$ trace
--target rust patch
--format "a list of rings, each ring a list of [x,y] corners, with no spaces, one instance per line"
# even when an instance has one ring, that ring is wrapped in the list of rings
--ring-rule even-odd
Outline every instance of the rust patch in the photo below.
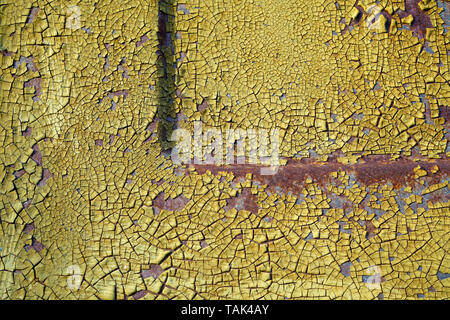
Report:
[[[370,239],[376,235],[376,230],[377,230],[373,223],[371,221],[365,220],[367,221],[363,221],[364,226],[365,224],[366,230],[366,239]]]
[[[31,135],[32,133],[32,129],[31,127],[27,127],[26,130],[25,129],[22,133],[23,136],[27,137]]]
[[[36,143],[32,148],[34,152],[32,153],[31,158],[32,160],[36,162],[37,165],[42,167],[43,162],[42,161],[42,154],[41,154],[39,146]]]
[[[48,180],[54,177],[54,173],[53,175],[48,168],[44,168],[42,174],[42,179],[39,181],[38,186],[41,187],[45,186]]]
[[[124,98],[124,99],[128,97],[129,93],[129,91],[125,89],[126,90],[121,90],[113,92],[109,92],[107,95],[109,99],[110,97],[111,99],[117,96],[118,97],[123,96]]]
[[[189,199],[188,199],[182,195],[179,196],[174,199],[170,198],[170,197],[166,200],[164,200],[165,196],[165,192],[161,192],[155,199],[153,203],[154,203],[154,207],[156,207],[162,210],[174,211],[183,209],[185,206],[189,201]]]
[[[410,15],[414,16],[413,17],[413,21],[411,25],[411,28],[413,32],[419,39],[423,39],[425,37],[427,28],[433,28],[431,20],[429,16],[419,8],[418,3],[422,0],[405,0],[405,11],[398,12],[398,16],[402,19]]]
[[[30,87],[34,87],[35,91],[35,93],[33,97],[33,101],[39,101],[39,98],[41,94],[42,86],[42,79],[40,78],[34,78],[30,80],[29,80],[24,83],[24,86],[25,88]]]
[[[44,248],[45,250],[45,246],[34,238],[33,236],[32,238],[32,243],[31,248],[32,248],[37,252],[39,252],[43,250]]]
[[[148,292],[146,290],[142,290],[140,291],[139,291],[132,295],[132,297],[136,300],[138,300],[142,298],[146,295],[147,295]]]
[[[429,202],[431,203],[435,203],[439,202],[443,203],[444,202],[450,201],[450,193],[449,193],[447,188],[442,188],[444,189],[437,190],[431,193],[430,194]]]
[[[227,211],[236,208],[236,210],[246,210],[251,212],[256,215],[258,214],[258,206],[256,202],[257,198],[256,196],[252,194],[250,189],[244,187],[243,191],[233,198],[229,199],[227,199],[227,205],[223,208]]]
[[[27,57],[21,56],[19,60],[14,62],[13,67],[16,69],[18,69],[22,63],[26,63],[27,71],[38,72],[38,70],[36,65],[34,62],[34,58],[33,56]]]
[[[413,17],[413,21],[411,25],[411,30],[415,36],[422,40],[425,37],[427,28],[433,28],[433,23],[432,25],[431,19],[426,13],[421,10],[418,4],[421,0],[405,0],[405,11],[400,10],[396,12],[400,18],[404,18],[410,15],[414,16]],[[355,19],[352,19],[343,31],[343,34],[348,31],[349,26],[354,26],[360,23],[364,14],[366,13],[364,9],[359,5],[357,0],[354,6],[359,12]],[[393,17],[389,13],[384,10],[381,10],[380,14],[384,16],[386,20],[386,30],[389,32],[391,24]]]
[[[352,266],[351,262],[347,262],[340,265],[340,272],[346,277],[350,277],[351,273],[350,274],[351,264]]]
[[[146,35],[140,37],[140,42],[139,40],[136,44],[137,47],[143,46],[148,40],[149,42],[149,37]]]
[[[30,234],[35,228],[34,223],[29,223],[31,224],[26,224],[24,229],[23,232],[27,234]]]
[[[450,107],[448,106],[439,106],[439,116],[445,119],[445,125],[447,128],[450,127]]]
[[[24,169],[20,169],[22,170],[16,171],[15,170],[14,175],[16,179],[18,179],[23,176],[26,172]]]
[[[151,264],[148,270],[142,270],[141,273],[141,277],[144,279],[151,277],[152,277],[155,279],[157,279],[164,270],[163,271],[162,267],[156,264]]]
[[[198,104],[197,110],[201,112],[209,108],[209,106],[205,99],[204,98],[202,102],[199,106]]]
[[[389,161],[389,156],[372,156],[368,157],[363,157],[360,163],[349,165],[344,165],[336,161],[320,162],[315,162],[311,160],[296,160],[292,159],[284,166],[279,167],[278,172],[274,175],[261,175],[260,170],[263,166],[249,164],[239,165],[239,164],[223,166],[205,165],[192,165],[198,174],[204,174],[209,170],[214,176],[221,172],[232,172],[236,179],[245,177],[247,173],[253,173],[253,181],[257,181],[263,184],[267,184],[269,189],[278,187],[286,192],[290,191],[297,192],[303,189],[306,179],[309,177],[320,186],[327,186],[330,181],[330,173],[337,171],[344,171],[355,175],[357,182],[367,186],[377,183],[385,183],[390,182],[397,190],[403,186],[408,185],[414,186],[418,181],[414,178],[414,168],[419,166],[428,172],[427,178],[432,183],[437,183],[444,177],[448,176],[450,172],[450,163],[447,158],[430,161],[411,159],[401,159],[394,161]],[[430,169],[435,165],[439,166],[439,171],[433,175]],[[188,169],[185,174],[189,174]]]

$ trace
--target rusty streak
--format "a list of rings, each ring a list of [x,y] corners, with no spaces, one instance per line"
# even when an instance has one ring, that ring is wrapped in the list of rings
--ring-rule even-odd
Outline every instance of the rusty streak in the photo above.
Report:
[[[431,183],[437,183],[444,177],[448,177],[450,173],[450,162],[448,158],[431,160],[424,160],[402,159],[394,161],[388,161],[383,158],[370,157],[366,157],[365,160],[355,164],[345,165],[338,162],[313,162],[305,163],[300,160],[289,160],[287,164],[280,167],[277,173],[271,176],[265,176],[260,174],[260,170],[262,166],[249,164],[220,166],[210,165],[190,165],[200,174],[204,174],[208,171],[215,175],[221,172],[232,172],[236,178],[243,177],[249,173],[253,174],[253,179],[271,187],[277,186],[287,191],[296,191],[302,187],[306,179],[309,177],[316,183],[322,186],[328,185],[330,179],[329,175],[333,172],[338,171],[343,171],[354,174],[357,181],[362,184],[367,186],[375,183],[384,183],[391,182],[395,189],[401,188],[402,186],[415,184],[417,181],[414,177],[414,169],[418,166],[427,171]],[[439,171],[435,173],[431,173],[431,168],[436,165],[439,167]]]

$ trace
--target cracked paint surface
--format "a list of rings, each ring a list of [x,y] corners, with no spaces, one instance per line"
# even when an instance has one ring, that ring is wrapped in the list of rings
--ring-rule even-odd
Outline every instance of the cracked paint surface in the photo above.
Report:
[[[448,1],[377,1],[375,13],[372,1],[326,1],[322,2],[265,0],[241,1],[106,1],[77,3],[5,0],[0,4],[0,99],[0,299],[449,299],[449,146]],[[174,128],[192,129],[198,119],[206,126],[221,129],[279,129],[283,164],[274,176],[261,176],[258,165],[174,165],[168,155],[170,134]],[[72,266],[79,266],[80,288],[69,288]],[[380,281],[373,286],[374,269]]]

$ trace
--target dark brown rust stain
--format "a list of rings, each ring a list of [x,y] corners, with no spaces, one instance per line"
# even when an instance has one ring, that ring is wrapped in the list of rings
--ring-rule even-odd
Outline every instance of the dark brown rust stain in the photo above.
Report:
[[[377,229],[371,221],[367,220],[363,222],[366,228],[366,239],[370,239],[376,235],[377,233]]]
[[[150,40],[148,36],[146,35],[144,35],[140,37],[140,41],[136,42],[136,47],[138,47],[143,46],[146,42]]]
[[[33,98],[33,101],[38,101],[40,96],[42,93],[42,79],[40,78],[34,78],[24,82],[24,88],[33,87],[34,87],[35,91]]]
[[[54,177],[54,173],[53,175],[48,168],[44,168],[42,173],[42,177],[40,181],[38,182],[38,186],[41,187],[45,186],[48,180]]]
[[[32,146],[33,152],[31,156],[31,159],[36,162],[37,165],[42,167],[43,163],[42,156],[42,154],[38,145],[39,144],[36,144]]]
[[[445,124],[443,125],[447,128],[449,128],[450,126],[450,107],[448,106],[439,106],[439,116],[445,119]]]
[[[23,176],[26,172],[24,169],[20,169],[22,170],[15,171],[14,174],[15,178],[18,179]]]
[[[25,245],[24,250],[25,248],[26,252],[30,251],[32,249],[39,253],[41,251],[46,248],[43,244],[36,240],[34,236],[32,238],[32,243],[30,246],[29,244]]]
[[[209,106],[206,100],[204,98],[201,104],[197,106],[197,110],[201,112],[209,108]]]
[[[368,186],[377,183],[385,183],[389,182],[397,189],[408,185],[413,186],[418,183],[414,176],[414,169],[418,166],[427,171],[427,178],[431,184],[437,183],[444,177],[448,177],[450,172],[450,162],[447,158],[424,161],[426,160],[408,159],[405,158],[393,161],[389,161],[389,156],[372,156],[368,157],[363,157],[360,163],[345,165],[334,160],[326,162],[316,162],[309,160],[296,160],[292,159],[284,166],[279,167],[278,172],[273,175],[261,175],[260,170],[263,166],[250,164],[238,165],[217,166],[211,165],[192,165],[198,174],[204,174],[208,171],[215,175],[221,172],[231,172],[235,175],[235,180],[242,178],[249,173],[253,174],[253,181],[258,181],[263,184],[267,184],[269,188],[279,187],[286,192],[290,191],[297,192],[302,190],[308,177],[320,186],[327,186],[331,181],[330,173],[337,171],[344,171],[355,176],[356,181],[363,185]],[[430,171],[436,164],[440,170],[434,174]],[[188,169],[185,173],[189,174]]]
[[[427,28],[433,28],[433,26],[430,18],[425,12],[421,10],[418,4],[421,0],[405,0],[405,10],[400,10],[395,13],[399,17],[403,19],[410,15],[414,16],[413,17],[413,21],[411,25],[411,30],[414,35],[421,39],[425,38]],[[349,26],[354,26],[359,24],[366,13],[364,9],[359,5],[359,1],[356,1],[354,7],[358,9],[359,12],[355,19],[352,19],[349,24],[343,31],[344,34],[348,30]],[[393,16],[384,10],[381,10],[380,14],[386,18],[386,30],[389,32]]]
[[[149,269],[141,271],[141,277],[144,279],[152,277],[155,279],[157,279],[164,271],[160,265],[154,264],[150,264],[149,267]]]
[[[107,95],[108,98],[113,99],[114,97],[118,97],[123,96],[124,99],[128,97],[129,93],[130,92],[126,89],[123,90],[115,91],[108,92]]]
[[[22,133],[23,136],[27,137],[31,135],[32,133],[32,129],[31,127],[27,127],[26,130],[25,129]]]
[[[246,210],[251,212],[256,215],[258,215],[258,206],[256,202],[257,201],[257,197],[251,193],[251,190],[247,188],[244,188],[241,193],[240,193],[236,196],[227,200],[227,205],[223,208],[227,211],[232,209],[235,208],[239,211],[240,210]]]
[[[433,26],[430,17],[424,12],[419,8],[418,3],[422,0],[405,0],[405,10],[398,13],[399,18],[404,18],[410,15],[414,16],[413,17],[413,21],[411,25],[411,28],[413,32],[419,39],[423,39],[425,37],[427,28],[433,28]]]
[[[174,199],[173,199],[169,197],[168,199],[164,200],[165,196],[165,192],[161,192],[155,199],[153,202],[154,206],[162,210],[174,211],[175,210],[180,210],[185,207],[185,206],[189,201],[189,199],[188,199],[182,195],[179,196]]]
[[[26,224],[24,229],[23,232],[27,234],[30,234],[35,228],[35,227],[34,223],[29,223],[31,224]]]
[[[138,300],[144,297],[148,294],[148,291],[144,290],[140,290],[142,291],[139,291],[132,295],[133,299]]]

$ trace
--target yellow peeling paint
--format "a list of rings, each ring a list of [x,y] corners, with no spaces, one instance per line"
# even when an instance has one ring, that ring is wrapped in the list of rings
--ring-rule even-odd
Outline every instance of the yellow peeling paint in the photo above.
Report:
[[[448,172],[444,182],[431,180],[433,175],[444,171],[436,165],[428,172],[419,166],[410,171],[418,184],[397,189],[385,181],[362,185],[350,170],[333,170],[325,187],[312,177],[306,177],[301,192],[290,193],[256,181],[255,175],[248,173],[240,180],[229,172],[199,174],[194,167],[180,168],[164,156],[158,134],[161,107],[171,107],[171,115],[187,116],[178,122],[182,128],[193,129],[194,121],[201,120],[206,128],[280,129],[280,156],[285,159],[310,157],[325,164],[331,155],[338,154],[337,163],[350,166],[364,163],[363,157],[384,155],[394,159],[411,156],[430,160],[447,158],[448,126],[438,108],[449,103],[448,41],[444,33],[441,11],[433,0],[419,3],[433,23],[421,40],[408,29],[414,21],[412,15],[402,18],[394,13],[405,9],[404,1],[378,0],[378,6],[392,15],[390,31],[385,28],[385,16],[378,17],[383,28],[375,30],[366,21],[372,1],[359,1],[365,12],[360,23],[350,26],[350,21],[360,14],[353,1],[252,0],[242,1],[187,0],[180,4],[152,1],[132,1],[80,2],[75,9],[63,1],[36,1],[5,1],[1,8],[0,135],[0,299],[305,299],[440,299],[449,298],[449,231]],[[163,56],[171,52],[172,48],[158,48],[158,9],[175,17],[167,25],[176,66],[165,78]],[[256,213],[241,198],[254,196]],[[380,276],[379,286],[368,286],[370,276]],[[79,287],[70,286],[81,276]]]

